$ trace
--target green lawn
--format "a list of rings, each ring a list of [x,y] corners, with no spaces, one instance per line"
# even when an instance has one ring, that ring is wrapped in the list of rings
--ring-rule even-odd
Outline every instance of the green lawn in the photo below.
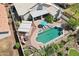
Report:
[[[68,55],[71,56],[79,56],[79,52],[73,48],[71,48],[70,50],[69,48]]]

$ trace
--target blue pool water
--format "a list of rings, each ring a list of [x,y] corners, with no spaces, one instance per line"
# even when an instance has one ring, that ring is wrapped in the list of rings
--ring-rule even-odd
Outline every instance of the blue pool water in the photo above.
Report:
[[[39,33],[37,39],[35,39],[39,42],[46,43],[50,41],[51,40],[55,40],[53,39],[61,35],[62,33],[63,35],[62,28],[56,27],[53,28],[50,28],[41,33]]]

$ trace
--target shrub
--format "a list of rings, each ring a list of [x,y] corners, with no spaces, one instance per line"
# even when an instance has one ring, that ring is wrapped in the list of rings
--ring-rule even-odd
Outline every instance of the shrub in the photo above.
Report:
[[[54,19],[52,15],[47,15],[45,18],[48,23],[52,23]]]
[[[56,54],[59,56],[63,56],[65,54],[61,51]]]
[[[53,46],[55,50],[56,53],[59,49],[60,48],[58,44],[53,44]]]
[[[18,41],[15,45],[15,48],[19,49],[20,47],[20,45]]]
[[[61,42],[64,46],[66,43],[66,41],[62,40]]]
[[[75,18],[70,17],[68,21],[69,25],[73,28],[75,29],[78,25],[79,27],[79,20],[77,19],[73,19]]]
[[[64,45],[64,43],[62,41],[60,44],[59,42],[59,46],[61,49]]]
[[[50,45],[51,46],[47,46],[45,49],[46,55],[48,55],[48,56],[53,54],[55,52],[53,47]]]
[[[58,44],[61,49],[67,42],[63,40]]]
[[[67,37],[67,42],[69,42],[69,41],[73,40],[73,36],[68,35],[70,36]]]
[[[54,47],[52,45],[48,45],[43,48],[39,50],[35,53],[34,54],[34,55],[38,55],[39,54],[41,56],[49,56],[54,54],[55,52]]]
[[[20,23],[20,21],[17,21],[15,22],[17,27],[19,27]]]
[[[24,51],[25,55],[27,56],[31,54],[29,48],[26,48]]]

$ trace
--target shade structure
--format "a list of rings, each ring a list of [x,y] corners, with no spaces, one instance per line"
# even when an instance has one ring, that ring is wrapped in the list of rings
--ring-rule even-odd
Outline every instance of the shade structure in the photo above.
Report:
[[[21,23],[19,28],[18,29],[19,32],[29,32],[30,31],[32,22],[30,21],[22,21],[22,23]]]
[[[34,10],[36,11],[31,11],[30,14],[31,14],[33,18],[38,17],[49,13],[48,12],[47,10]]]

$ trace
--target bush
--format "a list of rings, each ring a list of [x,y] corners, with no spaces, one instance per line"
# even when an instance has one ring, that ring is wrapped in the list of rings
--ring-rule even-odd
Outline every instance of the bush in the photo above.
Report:
[[[68,23],[74,30],[78,25],[79,27],[79,20],[77,19],[73,19],[75,18],[70,17],[68,21]]]
[[[61,49],[64,45],[64,43],[62,41],[60,44],[59,42],[59,46]]]
[[[61,42],[64,46],[66,43],[66,41],[62,40]]]
[[[52,15],[47,15],[45,18],[48,23],[52,23],[54,19]]]
[[[46,54],[47,56],[52,55],[55,51],[54,50],[54,46],[53,48],[50,44],[50,46],[47,46],[45,49]]]
[[[46,46],[34,53],[34,55],[47,56],[53,55],[55,52],[55,50],[53,46],[52,45],[48,45]]]
[[[15,22],[17,27],[19,27],[20,23],[20,21],[17,21]]]
[[[20,45],[18,41],[15,45],[15,48],[18,49],[20,48]]]
[[[56,53],[59,49],[60,48],[58,44],[54,44],[53,46],[55,50]]]
[[[65,54],[61,51],[56,54],[59,56],[63,56]]]
[[[70,36],[67,37],[67,42],[69,42],[69,41],[73,40],[73,36],[68,35]]]
[[[58,44],[61,49],[67,42],[63,40]]]
[[[30,48],[26,48],[24,51],[25,55],[27,56],[31,54],[31,53],[29,49]]]

